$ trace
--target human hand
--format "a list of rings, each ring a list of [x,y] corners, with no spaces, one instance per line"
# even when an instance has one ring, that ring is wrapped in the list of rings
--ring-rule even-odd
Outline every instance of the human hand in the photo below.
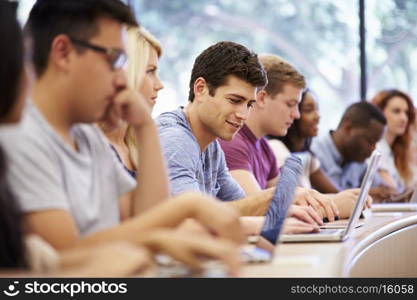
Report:
[[[369,193],[375,201],[376,203],[391,202],[393,202],[391,200],[393,197],[398,195],[398,192],[394,188],[383,185],[379,185],[379,186],[371,188],[369,192]]]
[[[356,204],[360,191],[360,189],[349,189],[338,193],[331,196],[339,209],[340,213],[340,218],[342,219],[349,218],[351,215]],[[368,197],[365,203],[365,206],[370,205],[372,202],[372,197]]]
[[[285,223],[284,221],[283,232],[285,234],[298,234],[303,233],[318,232],[320,228],[317,224],[313,224],[307,223],[296,218],[286,218]]]
[[[323,225],[323,221],[322,218],[318,214],[311,206],[291,205],[288,212],[288,216],[296,218],[311,225]]]
[[[60,257],[60,263],[62,272],[58,275],[68,277],[72,276],[81,277],[122,277],[141,274],[149,270],[153,264],[153,260],[150,253],[146,248],[121,241],[85,248],[77,248],[64,251]]]
[[[196,270],[202,270],[204,263],[208,258],[221,261],[228,269],[231,275],[236,275],[240,266],[240,257],[237,245],[225,239],[214,238],[207,236],[198,236],[176,231],[168,230],[157,230],[149,233],[149,237],[142,243],[155,253],[164,253],[179,261],[184,263]]]
[[[105,120],[106,127],[110,128],[117,127],[119,123],[123,121],[136,128],[140,128],[147,124],[152,124],[153,122],[151,115],[151,112],[143,96],[137,92],[133,90],[127,88],[118,92],[114,98],[106,113]]]
[[[326,218],[330,221],[334,221],[336,216],[339,216],[340,214],[339,210],[335,203],[331,198],[326,195],[311,189],[297,188],[295,196],[294,204],[306,206],[309,205],[313,207],[321,216],[322,218]]]
[[[203,225],[215,236],[221,237],[241,244],[244,240],[244,236],[240,221],[238,212],[234,208],[227,204],[217,200],[198,193],[187,193],[181,195],[187,203],[186,205],[191,208],[191,216],[201,224]]]

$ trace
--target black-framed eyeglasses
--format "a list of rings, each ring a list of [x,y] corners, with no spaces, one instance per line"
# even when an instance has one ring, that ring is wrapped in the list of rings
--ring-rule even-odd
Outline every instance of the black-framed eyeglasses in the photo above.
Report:
[[[125,52],[123,50],[108,48],[103,47],[96,45],[90,43],[73,37],[69,37],[72,42],[77,45],[83,47],[88,48],[95,51],[100,52],[106,55],[110,63],[113,70],[116,69],[123,68],[127,60],[127,56]]]

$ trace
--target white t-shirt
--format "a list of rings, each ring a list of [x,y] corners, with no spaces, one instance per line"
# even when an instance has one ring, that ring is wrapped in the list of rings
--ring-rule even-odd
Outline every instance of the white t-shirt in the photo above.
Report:
[[[377,143],[376,148],[376,150],[380,151],[382,156],[380,162],[379,170],[384,170],[388,172],[394,180],[397,186],[397,190],[400,192],[404,190],[405,184],[404,180],[402,178],[398,172],[398,171],[395,165],[395,161],[393,152],[391,148],[384,137]]]
[[[85,235],[117,225],[120,221],[118,198],[133,189],[136,183],[126,171],[116,157],[103,134],[95,125],[87,124],[73,125],[72,132],[78,148],[78,152],[69,147],[45,119],[33,104],[29,103],[25,110],[21,125],[7,128],[3,126],[0,132],[0,142],[7,155],[8,161],[8,180],[21,208],[24,213],[49,210],[68,210],[72,215],[81,235]]]
[[[299,182],[299,186],[311,189],[310,175],[317,171],[320,167],[320,163],[318,159],[313,156],[311,152],[306,151],[302,152],[292,153],[292,154],[300,158],[302,162],[303,167],[303,171],[300,177]],[[289,150],[282,141],[275,139],[268,140],[268,141],[276,157],[278,166],[279,168],[283,166],[287,157],[291,154]]]

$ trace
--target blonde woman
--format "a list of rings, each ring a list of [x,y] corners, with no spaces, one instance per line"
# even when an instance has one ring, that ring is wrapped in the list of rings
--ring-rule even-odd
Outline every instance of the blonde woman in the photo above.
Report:
[[[128,44],[127,48],[128,62],[127,74],[129,87],[139,92],[151,110],[155,104],[158,93],[163,87],[157,73],[158,69],[158,62],[162,52],[161,44],[143,27],[131,27],[128,31]],[[134,131],[125,124],[118,124],[117,128],[109,128],[104,124],[100,124],[102,129],[111,143],[113,148],[128,172],[134,177],[139,168],[138,155],[138,142]]]
[[[117,125],[110,126],[105,123],[101,123],[100,127],[108,138],[111,146],[126,169],[133,177],[140,176],[141,190],[143,194],[141,198],[144,202],[142,206],[143,209],[149,208],[169,196],[167,177],[157,133],[151,135],[150,141],[148,132],[146,142],[138,142],[143,138],[137,136],[136,131],[123,122],[117,122]],[[127,50],[128,60],[127,74],[128,80],[128,84],[131,89],[141,94],[141,101],[144,101],[151,112],[155,103],[158,93],[163,87],[157,73],[158,69],[158,62],[162,52],[161,44],[143,27],[129,27],[128,32]],[[129,211],[130,209],[122,203],[122,207]]]

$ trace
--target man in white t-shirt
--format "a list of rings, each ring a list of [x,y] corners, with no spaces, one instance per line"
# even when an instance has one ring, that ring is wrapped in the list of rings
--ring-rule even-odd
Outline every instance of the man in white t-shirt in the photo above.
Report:
[[[182,195],[175,200],[160,202],[169,196],[166,174],[156,128],[144,101],[136,92],[128,88],[123,68],[126,58],[124,41],[125,25],[137,25],[129,7],[117,0],[46,0],[37,2],[31,11],[25,31],[31,42],[33,65],[37,77],[21,126],[2,130],[0,138],[9,160],[9,181],[21,208],[26,232],[38,234],[58,250],[110,241],[125,240],[143,245],[152,251],[165,251],[193,265],[197,260],[191,256],[203,253],[230,262],[238,259],[231,254],[235,248],[230,244],[216,239],[191,237],[183,233],[160,231],[164,227],[174,227],[186,218],[194,218],[222,237],[236,242],[242,239],[237,213],[229,207],[196,194]],[[108,142],[94,123],[104,119],[110,124],[124,120],[135,129],[140,144],[138,185],[123,168],[113,153]]]

